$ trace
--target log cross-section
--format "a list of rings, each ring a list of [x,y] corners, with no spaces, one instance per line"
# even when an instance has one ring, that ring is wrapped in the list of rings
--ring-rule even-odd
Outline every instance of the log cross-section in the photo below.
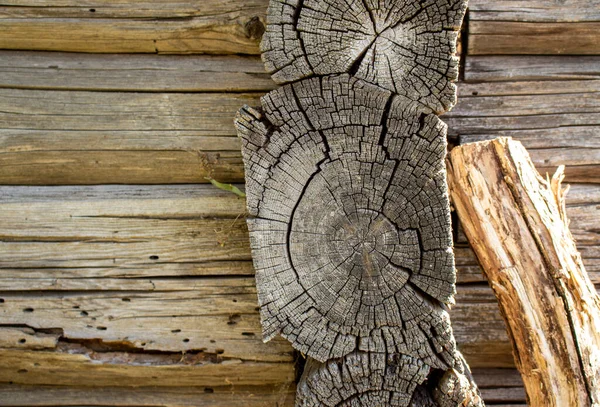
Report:
[[[265,341],[280,333],[308,358],[297,393],[297,406],[474,406],[484,405],[461,354],[457,351],[448,313],[455,291],[455,275],[445,163],[447,126],[435,115],[451,109],[457,96],[453,81],[457,78],[456,37],[466,6],[465,0],[390,1],[272,0],[269,7],[267,31],[261,45],[267,69],[282,87],[261,98],[261,108],[243,107],[236,118],[246,172],[248,222]]]

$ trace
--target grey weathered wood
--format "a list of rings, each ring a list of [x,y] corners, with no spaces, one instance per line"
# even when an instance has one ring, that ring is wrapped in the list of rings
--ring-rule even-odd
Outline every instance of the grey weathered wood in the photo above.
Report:
[[[456,101],[456,90],[452,82],[458,78],[458,58],[454,55],[456,51],[456,40],[466,8],[466,0],[395,1],[367,0],[297,0],[290,2],[279,0],[271,0],[267,16],[268,25],[261,44],[262,56],[267,68],[277,83],[285,83],[316,75],[347,73],[402,95],[438,113],[449,110]]]
[[[245,154],[249,214],[256,217],[248,221],[257,276],[265,338],[270,338],[279,333],[290,340],[296,348],[322,362],[343,356],[356,349],[377,352],[393,351],[417,356],[440,369],[453,365],[453,344],[443,303],[452,302],[455,280],[443,159],[446,150],[445,127],[436,116],[406,111],[406,100],[382,89],[344,75],[340,77],[315,78],[281,88],[263,98],[264,115],[252,109],[242,110],[237,120]],[[450,353],[431,348],[429,338],[432,328],[436,339]]]
[[[447,186],[445,177],[446,125],[434,114],[447,111],[455,104],[456,88],[451,82],[457,78],[456,36],[466,8],[466,1],[435,0],[415,2],[300,0],[290,3],[276,0],[270,1],[267,30],[262,43],[263,59],[274,80],[284,86],[261,98],[262,108],[243,107],[235,119],[245,164],[248,222],[265,341],[280,333],[309,358],[298,388],[297,406],[482,406],[483,402],[452,335],[447,305],[453,303],[455,276]]]

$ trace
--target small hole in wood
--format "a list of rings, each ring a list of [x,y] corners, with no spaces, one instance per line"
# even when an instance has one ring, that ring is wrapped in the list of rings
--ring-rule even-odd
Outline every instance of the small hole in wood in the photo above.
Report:
[[[210,388],[206,387],[205,389],[204,387],[204,392],[207,393],[214,393],[214,389],[212,388]]]
[[[31,313],[35,310],[32,308],[26,308],[22,310],[24,311],[22,312]]]
[[[103,331],[107,330],[107,327],[102,326],[98,326],[97,329],[97,330],[101,330]]]
[[[17,341],[21,344],[22,344],[26,343],[26,339],[24,338],[22,338]]]
[[[181,329],[174,329],[170,331],[173,333],[177,333],[181,332]]]
[[[184,344],[185,343],[187,343],[191,340],[188,338],[187,338],[183,339]]]
[[[89,315],[88,312],[85,311],[81,311],[80,314],[82,316],[87,316]]]
[[[96,10],[92,8],[93,9],[89,9],[90,12],[94,13]]]
[[[479,94],[477,93],[479,92],[476,91],[472,92],[473,97],[474,96],[477,96]]]
[[[21,369],[16,372],[20,374],[27,373],[28,373],[28,370],[26,369]]]
[[[222,354],[224,353],[224,349],[217,349],[215,350],[216,354]]]
[[[211,338],[210,343],[216,343],[216,341],[212,339]]]
[[[236,299],[231,300],[235,303],[237,303],[238,300]]]
[[[122,298],[122,301],[125,302],[131,302],[131,300],[132,299],[128,298],[124,297],[126,298]]]
[[[159,256],[155,255],[151,255],[149,258],[149,259],[154,260],[158,260],[159,258]]]
[[[0,298],[0,303],[4,303],[6,301],[2,298]]]
[[[77,306],[73,306],[73,309],[80,309],[80,306],[76,305]]]
[[[245,336],[254,336],[256,335],[252,332],[242,332],[242,335]]]
[[[148,343],[145,342],[141,343],[142,348],[143,347],[147,345],[146,344]]]

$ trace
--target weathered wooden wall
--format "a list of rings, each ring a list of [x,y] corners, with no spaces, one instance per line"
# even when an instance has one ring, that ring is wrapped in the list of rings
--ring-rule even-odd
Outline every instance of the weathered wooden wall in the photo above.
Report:
[[[235,111],[243,104],[256,104],[260,96],[274,87],[257,54],[268,0],[150,1],[0,0],[0,337],[0,405],[131,405],[293,406],[296,356],[284,340],[262,344],[242,199],[205,184],[207,176],[233,183],[244,182],[240,148],[232,122]],[[506,135],[523,141],[541,171],[552,171],[558,164],[567,164],[567,181],[574,184],[568,199],[572,228],[593,281],[600,285],[600,29],[600,1],[472,0],[463,38],[464,70],[459,88],[459,104],[445,116],[453,144]],[[495,300],[481,275],[474,257],[457,227],[458,297],[452,315],[456,338],[472,367],[487,403],[506,406],[524,405],[524,394]]]

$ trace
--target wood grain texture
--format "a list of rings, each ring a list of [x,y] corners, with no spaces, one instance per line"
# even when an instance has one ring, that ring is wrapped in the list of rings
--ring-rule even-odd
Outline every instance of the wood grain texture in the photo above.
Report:
[[[449,207],[445,177],[446,127],[435,115],[448,110],[455,104],[458,59],[455,55],[459,27],[466,9],[466,2],[438,0],[417,3],[368,1],[337,2],[304,0],[288,3],[272,0],[269,5],[267,30],[261,45],[263,61],[276,82],[285,85],[261,98],[261,108],[243,107],[235,118],[246,168],[248,220],[264,337],[267,342],[278,334],[289,340],[293,347],[309,356],[298,387],[296,406],[454,406],[475,407],[484,405],[481,396],[454,341],[446,306],[453,303],[455,276]]]
[[[273,89],[275,84],[265,70],[260,58],[253,56],[170,55],[124,54],[96,54],[49,52],[0,51],[0,88],[138,92],[265,92]]]
[[[181,386],[171,387],[165,386],[143,387],[107,387],[97,388],[65,386],[2,384],[0,388],[3,397],[0,401],[0,406],[21,406],[25,405],[38,406],[89,405],[124,407],[143,406],[153,407],[157,405],[171,407],[185,406],[218,407],[290,407],[294,405],[295,386],[286,384],[267,386],[199,386],[189,387]],[[521,379],[517,371],[513,369],[474,369],[473,374],[480,385],[481,391],[486,400],[498,407],[525,407],[525,396]]]
[[[522,374],[529,401],[532,405],[565,406],[596,406],[600,399],[600,350],[600,299],[587,275],[569,228],[569,223],[565,209],[561,170],[549,181],[539,176],[522,145],[505,137],[492,141],[465,145],[451,151],[449,162],[449,179],[452,199],[469,238],[496,295],[508,327],[517,366]]]
[[[206,182],[206,177],[211,176],[226,182],[243,181],[243,169],[239,148],[231,118],[241,103],[257,103],[258,94],[186,93],[137,93],[0,89],[0,135],[2,156],[1,161],[0,184],[39,184],[168,183],[189,183]]]
[[[484,81],[488,82],[497,81],[511,82],[516,81],[541,81],[579,80],[583,83],[592,84],[586,80],[600,79],[600,56],[512,56],[468,56],[465,61],[465,81]]]
[[[600,1],[596,0],[554,0],[550,1],[538,0],[470,0],[469,5],[470,13],[469,18],[475,22],[479,20],[490,21],[557,22],[600,21]]]
[[[0,7],[0,49],[107,53],[171,53],[258,54],[258,44],[264,29],[264,18],[267,4],[265,0],[228,1],[214,0],[198,2],[186,1],[170,2],[148,1],[136,2],[136,8],[120,0],[102,0],[86,4],[74,1],[56,2],[30,0],[23,2],[1,2]]]
[[[261,43],[262,56],[268,71],[276,82],[282,84],[313,76],[347,73],[410,99],[431,109],[438,114],[448,110],[456,103],[456,89],[453,83],[458,77],[458,59],[455,55],[458,34],[466,8],[466,2],[459,0],[430,1],[417,4],[412,2],[400,2],[309,0],[294,1],[292,4],[279,0],[270,2],[267,30]]]
[[[473,55],[552,55],[556,54],[567,55],[600,55],[600,21],[571,23],[557,22],[526,22],[504,21],[471,21],[469,25],[469,33],[468,54]]]

